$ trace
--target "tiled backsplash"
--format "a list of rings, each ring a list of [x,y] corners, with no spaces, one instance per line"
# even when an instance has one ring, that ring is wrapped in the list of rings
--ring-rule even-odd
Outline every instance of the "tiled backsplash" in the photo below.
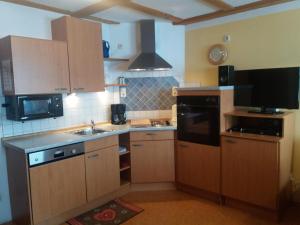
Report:
[[[124,98],[120,98],[120,102],[126,104],[127,111],[141,111],[164,110],[171,110],[172,105],[176,103],[176,98],[171,95],[172,91],[172,87],[179,86],[178,82],[175,78],[171,76],[165,77],[149,77],[127,78],[126,83],[128,84],[127,91],[127,96]]]
[[[10,136],[19,135],[37,132],[59,129],[79,125],[86,124],[90,123],[91,118],[97,122],[104,122],[109,121],[110,117],[110,106],[113,93],[107,91],[105,92],[91,93],[72,95],[67,96],[65,93],[63,96],[64,112],[64,116],[62,117],[46,119],[35,120],[23,122],[12,121],[6,119],[6,112],[5,108],[1,108],[1,118],[2,128],[0,132],[0,135],[5,137]],[[1,99],[1,104],[4,103],[4,96]]]
[[[12,121],[6,119],[6,112],[5,108],[0,107],[1,118],[0,137],[6,137],[32,133],[59,129],[86,124],[89,124],[92,119],[97,123],[110,121],[110,106],[111,104],[120,102],[119,93],[119,88],[115,87],[110,87],[105,92],[89,93],[79,93],[75,95],[71,95],[63,94],[64,116],[56,118],[44,119],[23,122]],[[176,79],[166,73],[160,72],[138,73],[140,74],[119,71],[114,73],[107,73],[105,78],[107,83],[116,83],[118,76],[125,75],[130,83],[127,91],[128,97],[132,95],[132,91],[140,90],[139,87],[143,87],[143,101],[150,102],[158,98],[162,99],[151,104],[156,107],[135,107],[132,112],[132,108],[127,108],[127,119],[148,118],[167,118],[171,117],[171,106],[174,102],[174,98],[171,97],[171,87],[178,85]],[[1,88],[1,78],[0,80],[0,105],[6,102],[5,101]],[[136,76],[150,76],[143,78],[136,78]],[[132,84],[137,84],[134,88],[130,88]],[[143,85],[139,82],[147,82]],[[141,99],[138,104],[142,103]]]

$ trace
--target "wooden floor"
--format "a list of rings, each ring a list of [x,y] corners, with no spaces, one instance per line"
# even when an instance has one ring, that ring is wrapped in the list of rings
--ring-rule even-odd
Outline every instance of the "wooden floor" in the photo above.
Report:
[[[209,201],[195,197],[185,193],[173,190],[175,191],[162,191],[140,192],[131,192],[122,198],[143,208],[144,212],[141,213],[128,221],[123,224],[125,225],[278,225],[278,223],[273,222],[258,218],[242,211],[227,207],[223,207]],[[300,225],[300,207],[291,207],[286,213],[280,225]]]
[[[264,220],[235,209],[220,206],[212,202],[208,201],[177,191],[161,191],[157,192],[136,192],[127,194],[124,199],[136,204],[144,209],[145,211],[123,224],[125,225],[201,225],[274,225],[278,223]],[[300,208],[292,207],[286,213],[283,220],[280,224],[285,225],[300,225]]]

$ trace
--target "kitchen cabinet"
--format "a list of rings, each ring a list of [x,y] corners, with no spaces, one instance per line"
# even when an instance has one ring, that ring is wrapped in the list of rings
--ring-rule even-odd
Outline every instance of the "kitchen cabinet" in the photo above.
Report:
[[[211,146],[192,143],[182,141],[178,141],[176,148],[176,181],[181,184],[187,185],[195,188],[214,193],[220,193],[220,147]]]
[[[90,201],[116,190],[120,187],[119,157],[118,146],[113,146],[88,153],[85,155],[86,169],[87,198],[89,202]]]
[[[130,148],[131,152],[131,177],[132,183],[143,183],[166,182],[174,182],[175,178],[174,148],[174,131],[164,131],[160,132],[156,131],[157,132],[131,132],[130,136],[131,142]]]
[[[221,137],[222,179],[222,194],[225,198],[225,203],[233,205],[238,205],[245,208],[256,206],[255,210],[263,214],[267,212],[272,212],[272,217],[278,219],[281,210],[285,208],[291,200],[291,185],[290,180],[292,164],[293,143],[295,120],[294,114],[290,112],[285,112],[281,114],[260,114],[250,113],[243,111],[233,111],[225,114],[225,118],[227,126],[225,129],[242,126],[241,121],[252,121],[252,126],[256,126],[257,131],[263,128],[260,125],[262,121],[270,121],[264,124],[263,129],[270,131],[276,131],[277,135],[267,135],[248,133],[246,125],[251,123],[244,123],[245,132],[223,132]]]
[[[80,206],[86,203],[85,167],[84,156],[75,157],[55,162],[35,167],[29,169],[30,178],[31,198],[33,221],[35,225],[50,218],[72,209]]]
[[[222,137],[222,194],[228,197],[250,203],[272,209],[276,209],[277,205],[277,198],[279,179],[279,144],[276,142],[272,142],[231,137]]]
[[[36,94],[47,93],[61,93],[69,91],[69,75],[68,60],[67,47],[66,43],[59,41],[46,40],[14,36],[9,36],[0,40],[0,58],[1,62],[0,64],[2,72],[2,80],[3,94],[8,95]]]
[[[70,84],[72,92],[95,92],[104,91],[104,78],[103,59],[101,33],[101,26],[100,24],[67,16],[65,16],[56,20],[52,21],[52,36],[54,40],[67,41],[70,76]]]

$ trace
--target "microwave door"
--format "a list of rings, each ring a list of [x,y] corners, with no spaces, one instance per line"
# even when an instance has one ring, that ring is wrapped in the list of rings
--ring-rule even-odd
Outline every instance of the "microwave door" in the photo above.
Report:
[[[29,119],[48,118],[51,114],[51,98],[35,97],[25,97],[20,99],[19,99],[21,114],[21,119],[26,119],[31,118]]]

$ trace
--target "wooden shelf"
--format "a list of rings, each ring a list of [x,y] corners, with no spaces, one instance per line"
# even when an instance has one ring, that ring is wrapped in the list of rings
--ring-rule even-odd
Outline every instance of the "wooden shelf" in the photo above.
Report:
[[[113,62],[124,62],[129,61],[129,59],[121,58],[104,58],[104,61]]]
[[[130,169],[130,166],[125,166],[127,167],[120,168],[120,171],[124,171]]]
[[[129,85],[127,84],[105,84],[105,87],[126,87]]]
[[[128,154],[130,154],[130,151],[125,151],[127,152],[123,152],[118,155],[122,156]]]
[[[286,116],[290,114],[290,112],[285,112],[282,114],[264,114],[254,113],[250,113],[246,111],[234,111],[232,112],[224,113],[225,116],[229,116],[242,117],[247,117],[264,118],[269,118],[280,119],[285,117]]]
[[[126,180],[121,180],[120,183],[121,186],[125,185],[129,185],[130,183],[130,181]]]
[[[248,133],[232,132],[222,132],[221,135],[223,136],[237,138],[249,139],[262,141],[271,142],[278,142],[283,138],[281,137],[265,135],[253,134]]]

